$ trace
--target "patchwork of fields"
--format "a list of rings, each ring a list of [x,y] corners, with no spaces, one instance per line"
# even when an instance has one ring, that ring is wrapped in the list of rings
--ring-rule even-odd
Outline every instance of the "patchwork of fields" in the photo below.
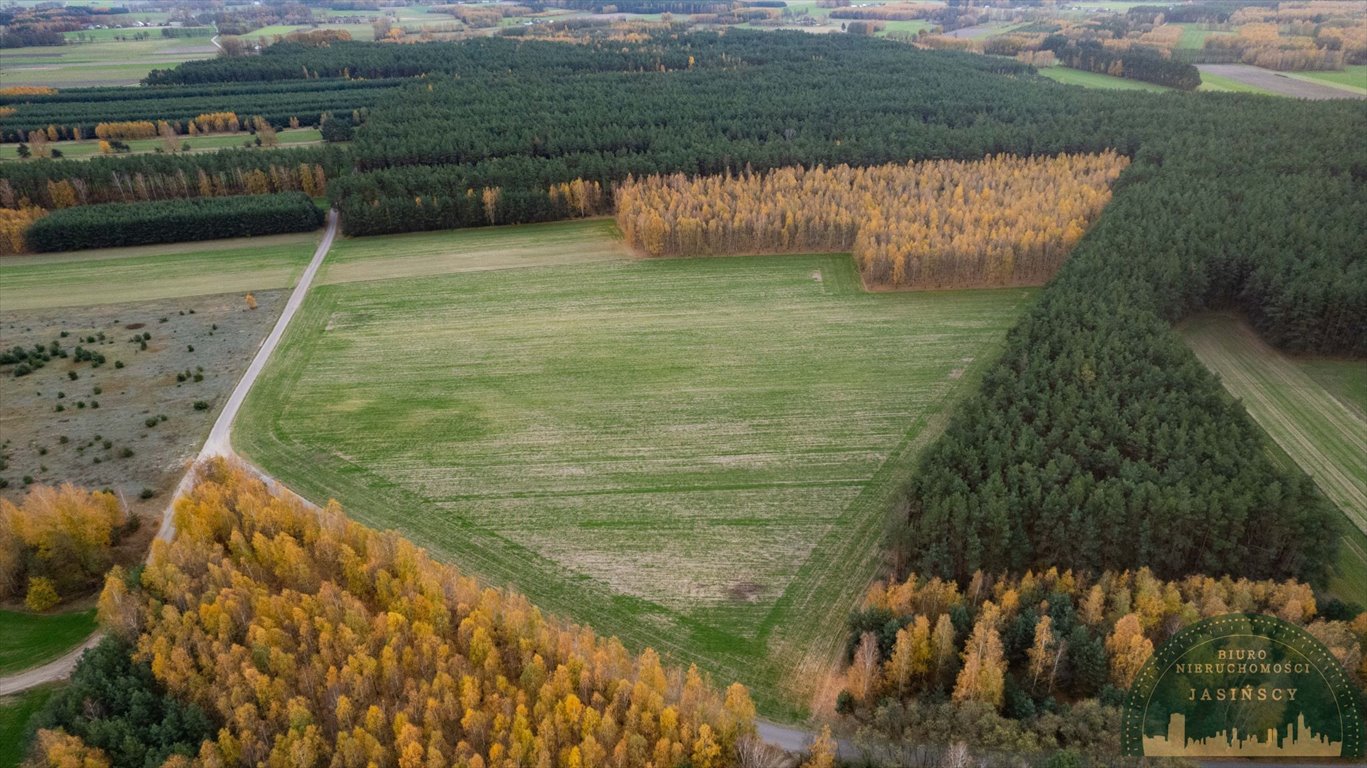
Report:
[[[63,88],[135,85],[153,69],[172,67],[180,62],[213,57],[218,51],[208,38],[163,38],[158,36],[145,40],[107,41],[56,46],[38,46],[0,50],[0,87],[33,85]]]
[[[722,680],[741,679],[766,706],[801,710],[842,645],[845,615],[876,570],[888,497],[909,470],[917,451],[942,427],[948,404],[965,391],[1033,293],[1023,290],[874,295],[863,293],[848,255],[628,261],[601,221],[349,241],[310,298],[247,404],[233,435],[237,450],[315,501],[335,497],[365,523],[396,529],[494,583],[516,586],[545,608],[709,669]],[[537,248],[542,239],[542,267],[435,275],[445,238],[451,271],[469,267],[472,238],[526,265]],[[382,279],[414,241],[427,244],[418,277]],[[582,253],[593,239],[612,262],[564,265],[562,246]]]

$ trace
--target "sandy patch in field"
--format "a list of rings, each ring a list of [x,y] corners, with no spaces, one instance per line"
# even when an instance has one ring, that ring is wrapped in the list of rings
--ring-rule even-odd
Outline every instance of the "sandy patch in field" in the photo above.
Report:
[[[58,357],[24,377],[14,377],[15,365],[0,366],[0,450],[7,466],[0,475],[9,484],[0,493],[15,501],[24,494],[24,476],[48,485],[69,482],[89,488],[115,488],[136,511],[159,515],[167,493],[198,450],[218,410],[283,307],[284,291],[257,292],[258,310],[247,310],[240,293],[74,309],[0,312],[0,349],[57,342],[71,355],[77,345],[104,355],[107,361],[99,366]],[[129,339],[148,332],[147,349]],[[151,501],[138,498],[145,487],[158,493]],[[195,410],[196,400],[210,403],[208,410]],[[202,373],[203,381],[194,382],[194,373]],[[188,380],[176,382],[188,370]]]

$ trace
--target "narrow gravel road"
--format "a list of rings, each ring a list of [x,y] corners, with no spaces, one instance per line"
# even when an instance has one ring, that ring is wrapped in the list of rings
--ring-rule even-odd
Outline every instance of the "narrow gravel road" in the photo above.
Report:
[[[168,541],[174,536],[173,512],[176,501],[188,492],[193,484],[194,466],[205,459],[217,456],[233,456],[230,441],[231,426],[247,395],[279,343],[288,325],[301,306],[316,275],[334,240],[338,227],[338,216],[335,210],[329,212],[325,233],[310,262],[299,279],[273,329],[262,343],[252,361],[234,388],[216,420],[205,443],[192,464],[177,486],[163,516],[156,538]],[[68,677],[84,651],[98,642],[102,634],[97,632],[88,638],[81,646],[50,662],[0,679],[0,696],[16,693],[50,682]]]

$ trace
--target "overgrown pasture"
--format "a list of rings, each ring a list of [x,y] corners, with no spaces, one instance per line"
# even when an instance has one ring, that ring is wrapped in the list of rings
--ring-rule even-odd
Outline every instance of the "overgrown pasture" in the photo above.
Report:
[[[939,433],[949,405],[964,392],[1033,294],[1028,290],[882,295],[864,293],[850,257],[813,255],[573,264],[324,285],[315,288],[238,420],[234,447],[295,489],[320,502],[334,496],[365,523],[393,528],[493,583],[515,585],[542,607],[712,671],[720,681],[743,680],[770,711],[805,710],[842,647],[845,615],[875,573],[888,500],[923,445]],[[356,240],[374,253],[397,252],[407,237]],[[529,227],[483,232],[518,243]],[[605,237],[603,252],[614,257],[622,246]]]

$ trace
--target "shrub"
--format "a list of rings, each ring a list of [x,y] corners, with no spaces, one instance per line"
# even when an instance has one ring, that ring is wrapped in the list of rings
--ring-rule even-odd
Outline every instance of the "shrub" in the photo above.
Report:
[[[59,604],[61,599],[56,590],[51,580],[45,577],[34,577],[29,580],[28,589],[25,600],[25,606],[34,612],[45,612]]]
[[[198,411],[202,411],[206,410],[210,407],[208,402],[203,400],[196,400],[193,405],[194,409]]]

